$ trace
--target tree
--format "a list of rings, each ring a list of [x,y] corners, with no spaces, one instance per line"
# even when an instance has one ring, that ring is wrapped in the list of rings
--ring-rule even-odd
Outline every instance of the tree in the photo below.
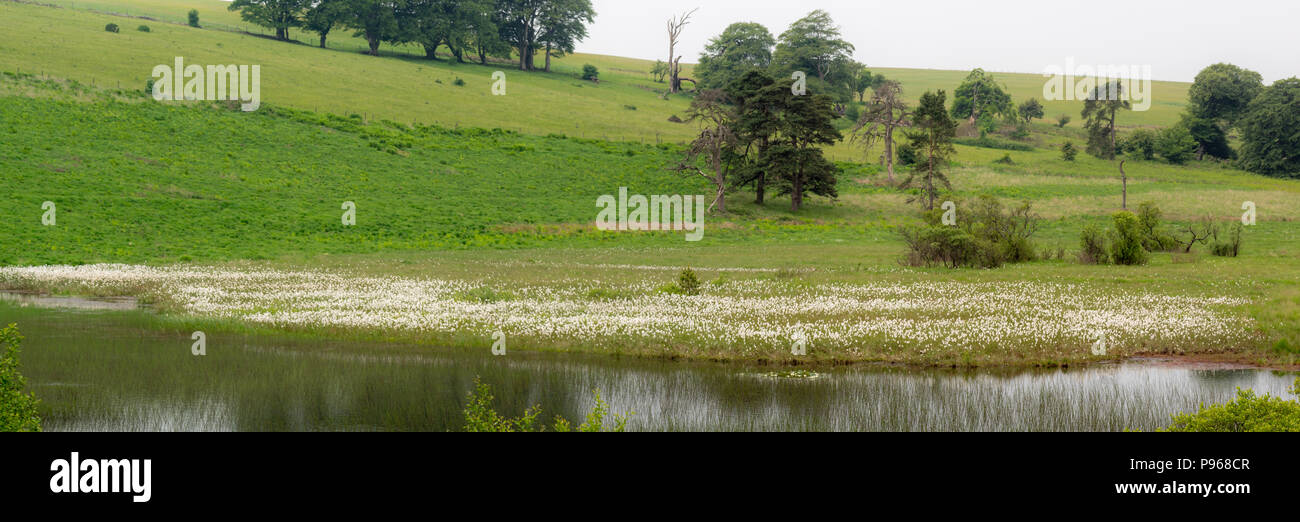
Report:
[[[20,336],[16,324],[0,329],[0,432],[37,432],[42,430],[38,413],[38,401],[31,392],[25,390],[26,380],[19,372]]]
[[[670,18],[667,25],[667,29],[669,38],[669,60],[668,62],[669,92],[673,94],[680,92],[681,88],[680,67],[681,56],[675,56],[677,46],[680,36],[686,25],[689,25],[691,16],[698,11],[698,8],[690,11],[679,16]]]
[[[489,57],[495,57],[507,60],[511,59],[511,46],[502,36],[503,27],[505,23],[504,13],[501,8],[502,2],[494,0],[483,0],[484,6],[488,8],[472,20],[472,28],[468,31],[469,47],[476,53],[480,64],[486,65]]]
[[[1073,143],[1066,141],[1061,147],[1062,160],[1071,162],[1075,161],[1077,156],[1077,150]]]
[[[732,170],[734,186],[753,184],[756,196],[756,204],[763,205],[765,198],[769,168],[767,151],[772,141],[779,131],[780,123],[778,117],[786,97],[790,94],[789,89],[761,70],[751,70],[727,87],[728,98],[735,104],[736,122],[735,128],[738,140],[737,152],[731,158],[735,165]]]
[[[1116,118],[1119,110],[1131,110],[1131,103],[1124,99],[1122,83],[1118,80],[1113,80],[1103,85],[1095,87],[1085,100],[1085,104],[1082,114],[1088,134],[1087,152],[1100,159],[1114,160],[1116,156]]]
[[[1198,160],[1203,160],[1206,155],[1220,159],[1236,159],[1236,153],[1229,144],[1227,134],[1223,125],[1210,119],[1198,117],[1189,110],[1183,114],[1180,125],[1186,128],[1197,143],[1196,154]]]
[[[192,9],[187,13],[188,23],[189,26],[195,28],[200,28],[200,17],[199,13],[196,9]]]
[[[702,129],[699,135],[690,145],[685,157],[675,170],[679,171],[694,171],[709,181],[715,186],[715,198],[709,209],[716,208],[721,212],[726,212],[725,195],[728,174],[726,165],[723,160],[724,151],[736,144],[736,137],[734,132],[735,116],[730,107],[725,92],[715,89],[701,91],[691,103],[686,121],[695,121],[701,124]],[[712,174],[706,173],[696,165],[700,155],[705,155]]]
[[[927,210],[933,210],[939,194],[939,184],[951,190],[951,185],[945,173],[949,159],[955,152],[953,143],[956,133],[957,123],[951,119],[945,106],[946,92],[941,91],[923,93],[918,107],[913,115],[912,128],[905,133],[912,145],[917,148],[920,155],[919,162],[915,169],[899,186],[905,188],[920,188],[921,195],[913,198],[908,202],[921,201]]]
[[[341,24],[349,15],[348,11],[351,7],[348,0],[318,0],[305,14],[302,27],[309,31],[316,32],[320,37],[319,48],[326,48],[327,37],[333,28]]]
[[[1142,128],[1134,130],[1124,142],[1123,148],[1128,154],[1139,157],[1145,160],[1151,160],[1155,158],[1157,150],[1157,144],[1159,140],[1157,133],[1149,129]]]
[[[545,45],[545,71],[551,71],[551,58],[573,53],[577,44],[588,36],[587,25],[593,23],[596,14],[590,0],[550,0],[549,4],[543,9],[540,24],[541,33],[538,37],[538,42]]]
[[[1261,74],[1226,63],[1219,63],[1205,68],[1198,74],[1189,90],[1189,112],[1197,117],[1212,120],[1230,129],[1245,113],[1249,104],[1264,88]]]
[[[657,83],[663,83],[668,73],[668,65],[661,60],[657,60],[650,72]]]
[[[1242,135],[1242,144],[1240,152],[1240,165],[1248,171],[1275,177],[1300,177],[1300,80],[1295,77],[1278,81],[1263,90],[1249,105],[1239,122]]]
[[[1057,116],[1057,124],[1058,128],[1063,128],[1067,126],[1072,120],[1070,116],[1066,114],[1061,114]]]
[[[397,10],[402,2],[390,0],[349,0],[350,8],[344,24],[356,30],[353,36],[362,37],[368,42],[368,55],[377,56],[379,45],[384,42],[395,43],[401,43],[397,14]]]
[[[1033,119],[1040,119],[1044,117],[1045,113],[1043,106],[1036,98],[1032,98],[1022,103],[1018,108],[1018,116],[1027,123],[1031,123]]]
[[[845,101],[849,98],[847,79],[855,47],[841,37],[840,30],[827,12],[819,9],[796,21],[780,36],[773,55],[773,66],[780,76],[788,78],[795,70],[810,75],[810,86],[816,90],[836,94],[838,99]]]
[[[1197,143],[1184,125],[1176,125],[1162,131],[1157,141],[1156,147],[1158,154],[1172,164],[1183,164],[1197,151]]]
[[[973,125],[982,117],[986,115],[990,116],[1005,117],[1013,109],[1011,97],[1007,94],[1002,86],[997,83],[993,76],[978,68],[973,70],[954,92],[954,100],[951,113],[953,118],[966,119]]]
[[[792,211],[797,212],[802,208],[805,194],[810,193],[832,198],[837,197],[836,178],[839,168],[824,158],[821,147],[834,144],[843,138],[833,124],[834,117],[833,100],[828,96],[810,91],[804,95],[791,95],[786,88],[785,106],[780,117],[780,135],[782,140],[768,151],[774,170],[782,181],[780,193],[791,195]]]
[[[498,5],[501,10],[502,23],[500,27],[500,38],[514,48],[519,58],[519,69],[527,71],[534,70],[534,59],[537,49],[538,36],[541,30],[540,25],[549,0],[500,0]]]
[[[882,157],[886,165],[890,184],[894,184],[894,134],[897,129],[908,127],[910,114],[902,97],[902,90],[898,82],[886,80],[876,87],[872,98],[851,134],[852,140],[860,142],[866,151],[871,150],[877,142],[882,143],[884,149]]]
[[[309,4],[308,0],[234,0],[228,7],[228,11],[239,11],[242,20],[264,27],[275,29],[277,40],[288,41],[288,29],[302,25],[300,15]]]
[[[847,85],[852,93],[856,94],[860,103],[865,102],[865,92],[879,85],[885,80],[883,76],[877,76],[872,74],[866,65],[856,62],[851,62],[847,68],[846,79]]]
[[[771,64],[775,39],[765,26],[755,23],[734,23],[726,28],[722,33],[709,41],[699,59],[699,63],[694,70],[701,89],[712,89],[725,88],[752,70],[766,69]]]

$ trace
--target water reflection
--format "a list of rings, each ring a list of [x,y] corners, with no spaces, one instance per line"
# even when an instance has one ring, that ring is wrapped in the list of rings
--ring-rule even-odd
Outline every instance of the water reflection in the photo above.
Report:
[[[487,337],[481,350],[468,351],[409,346],[336,342],[209,333],[206,358],[190,355],[190,332],[169,331],[145,312],[49,310],[0,303],[0,323],[19,322],[24,336],[24,372],[41,400],[47,430],[214,431],[409,430],[441,431],[458,429],[462,422],[462,405],[476,375],[494,387],[499,411],[515,416],[531,405],[541,405],[547,420],[558,414],[579,422],[591,406],[594,389],[599,389],[615,411],[636,411],[628,427],[637,430],[1018,431],[1103,431],[1152,428],[1169,423],[1169,414],[1232,398],[1238,386],[1282,396],[1295,377],[1281,372],[1183,368],[1147,363],[1108,365],[1065,371],[1021,372],[920,371],[889,368],[816,370],[816,376],[754,368],[593,356],[512,352],[506,357],[491,357]]]

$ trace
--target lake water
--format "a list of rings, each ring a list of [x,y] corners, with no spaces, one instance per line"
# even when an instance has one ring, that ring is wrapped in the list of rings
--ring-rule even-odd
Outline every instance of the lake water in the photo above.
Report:
[[[134,310],[135,302],[85,300],[0,294],[0,324],[18,323],[23,335],[22,370],[42,404],[44,428],[51,431],[287,431],[348,430],[449,431],[461,427],[463,405],[476,377],[493,386],[498,412],[515,417],[529,406],[540,405],[548,422],[557,414],[579,422],[592,405],[593,390],[599,390],[614,412],[635,411],[629,430],[1048,431],[1104,431],[1153,428],[1168,424],[1170,414],[1232,399],[1238,386],[1283,396],[1296,376],[1282,372],[1142,361],[1049,371],[959,371],[864,367],[802,370],[791,375],[776,368],[663,361],[574,354],[513,352],[492,357],[486,337],[483,350],[449,350],[434,347],[305,339],[291,336],[207,333],[205,357],[191,355],[191,331],[178,331],[148,311]]]

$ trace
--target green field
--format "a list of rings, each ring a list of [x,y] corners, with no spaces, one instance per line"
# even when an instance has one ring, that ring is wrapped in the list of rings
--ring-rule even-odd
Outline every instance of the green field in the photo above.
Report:
[[[331,303],[251,298],[247,307],[225,302],[216,317],[235,328],[268,323],[330,335],[398,337],[435,345],[473,344],[495,316],[510,315],[525,347],[710,359],[783,361],[787,334],[805,326],[814,332],[813,360],[979,365],[1058,364],[1146,354],[1199,356],[1278,366],[1296,365],[1300,329],[1300,183],[1245,173],[1211,162],[1183,166],[1137,161],[1128,164],[1130,202],[1155,201],[1175,225],[1208,215],[1224,223],[1239,218],[1243,201],[1257,203],[1259,225],[1248,230],[1242,258],[1160,254],[1144,267],[1087,266],[1073,262],[1083,226],[1102,222],[1121,205],[1115,164],[1082,155],[1066,163],[1055,149],[1064,140],[1083,141],[1078,129],[1035,124],[1032,151],[1014,152],[961,146],[952,178],[957,198],[981,195],[1032,202],[1044,221],[1034,241],[1051,259],[992,270],[903,269],[897,226],[919,221],[917,211],[874,165],[842,163],[838,200],[815,198],[798,214],[780,196],[759,207],[745,191],[729,194],[729,214],[708,216],[704,241],[688,244],[679,233],[597,232],[595,198],[627,186],[632,194],[705,194],[705,182],[669,172],[694,127],[667,122],[690,102],[686,95],[660,100],[641,60],[577,55],[559,61],[553,74],[509,72],[509,95],[490,96],[491,67],[429,62],[396,47],[380,58],[359,55],[357,41],[335,36],[337,49],[324,50],[231,32],[242,23],[217,2],[132,1],[130,14],[180,22],[191,4],[199,6],[209,30],[153,22],[151,33],[135,32],[136,22],[82,9],[122,12],[117,2],[76,2],[76,10],[0,2],[0,13],[12,28],[0,35],[0,217],[0,267],[115,263],[214,270],[314,271],[415,281],[433,279],[453,290],[430,290],[434,303],[464,309],[465,331],[288,320]],[[871,330],[836,344],[835,325],[886,323],[976,325],[991,316],[1013,322],[1051,316],[1064,333],[1070,320],[1044,312],[1058,302],[1087,313],[1082,296],[1107,302],[1096,310],[1124,331],[1107,357],[1092,356],[1084,331],[1026,342],[1020,329],[1004,343],[980,342],[966,350],[940,342],[900,345],[888,334]],[[747,321],[746,305],[781,325],[770,337],[739,341],[705,328],[639,334],[632,327],[587,338],[546,333],[524,318],[548,316],[579,323],[588,315],[633,325],[639,304],[681,324],[689,311],[657,290],[686,265],[699,270],[707,284],[700,306],[719,305],[719,315]],[[151,68],[181,54],[191,63],[261,63],[264,108],[247,114],[208,104],[161,104],[142,95]],[[178,316],[204,317],[185,290],[212,285],[228,294],[252,290],[216,279],[124,278],[125,283],[97,285],[63,273],[48,279],[13,271],[0,276],[0,287],[147,295]],[[939,309],[859,309],[844,304],[862,287],[932,296]],[[1187,84],[1158,84],[1153,111],[1133,115],[1129,125],[1165,125],[1177,121]],[[965,72],[883,69],[913,96],[927,89],[954,88]],[[999,75],[1018,100],[1042,87],[1039,75]],[[583,63],[595,63],[605,72],[600,86],[575,79]],[[977,307],[1022,295],[1034,300],[1022,309]],[[1181,331],[1179,302],[1185,304],[1202,331]],[[357,227],[341,226],[341,204],[356,202]],[[831,149],[836,160],[859,160],[865,155],[842,144]],[[41,225],[45,201],[57,204],[57,226]],[[1048,116],[1078,112],[1048,103]],[[120,35],[102,31],[110,20],[124,26]],[[285,283],[286,292],[314,295],[310,289]],[[1223,324],[1237,333],[1215,336]]]

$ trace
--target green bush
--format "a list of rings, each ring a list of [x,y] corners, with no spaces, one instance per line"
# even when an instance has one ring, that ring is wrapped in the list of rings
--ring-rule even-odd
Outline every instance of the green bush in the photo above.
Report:
[[[199,12],[195,9],[193,9],[188,12],[188,25],[191,27],[198,28],[200,27],[199,20]]]
[[[1109,264],[1110,259],[1105,239],[1101,229],[1094,224],[1088,224],[1083,230],[1081,236],[1081,250],[1079,255],[1081,263],[1088,264]]]
[[[597,80],[599,76],[598,68],[595,65],[587,64],[583,66],[582,80]]]
[[[1240,252],[1244,227],[1241,223],[1237,223],[1231,227],[1222,241],[1219,241],[1217,230],[1215,236],[1215,242],[1212,246],[1212,254],[1216,256],[1225,257],[1238,257]]]
[[[141,25],[136,29],[140,32],[147,32],[145,33],[151,32],[151,28],[149,26],[145,25]]]
[[[120,27],[116,24],[110,23],[105,26],[105,31],[115,33],[120,33]]]
[[[942,210],[937,210],[926,215],[927,227],[901,227],[900,233],[909,250],[902,261],[909,266],[943,266],[949,268],[967,267],[978,268],[996,268],[1003,264],[1033,261],[1038,257],[1031,239],[1036,231],[1039,219],[1027,201],[1009,211],[994,197],[985,195],[973,201],[957,203],[956,226],[942,225]]]
[[[1222,404],[1199,408],[1196,413],[1177,414],[1172,417],[1173,425],[1156,431],[1170,432],[1300,432],[1300,402],[1267,395],[1259,396],[1252,390],[1239,388],[1235,400]],[[1289,392],[1300,395],[1300,378]]]
[[[1198,144],[1185,126],[1177,125],[1162,131],[1156,145],[1158,154],[1171,164],[1183,164],[1194,156]]]
[[[1110,231],[1110,258],[1113,263],[1121,265],[1142,265],[1148,263],[1149,255],[1143,244],[1144,238],[1140,221],[1134,213],[1122,211],[1112,215],[1113,227]]]
[[[18,371],[21,336],[16,325],[12,324],[0,330],[0,359],[0,432],[34,432],[41,431],[41,426],[37,411],[38,401],[31,392],[24,392],[26,380]]]
[[[539,406],[528,408],[519,418],[506,418],[496,412],[493,405],[495,398],[489,385],[483,383],[476,377],[474,382],[475,390],[467,395],[467,402],[463,412],[465,419],[464,432],[544,432],[546,427],[536,421],[542,412]],[[599,390],[594,390],[594,405],[592,410],[587,416],[585,422],[577,427],[577,432],[625,432],[628,419],[636,412],[614,415],[610,426],[606,426],[609,413],[609,405],[601,398]],[[554,421],[554,432],[572,432],[574,428],[569,421],[557,415]]]
[[[914,145],[909,142],[904,142],[897,145],[895,150],[898,164],[901,166],[911,166],[917,164],[917,151]]]
[[[682,294],[693,296],[700,294],[701,283],[696,274],[691,268],[685,268],[680,272],[677,283],[677,287],[681,290]]]
[[[1154,131],[1147,129],[1137,129],[1130,134],[1122,143],[1120,148],[1126,153],[1133,157],[1148,160],[1152,160],[1156,158],[1158,137]]]
[[[1180,243],[1175,238],[1164,231],[1161,222],[1162,212],[1153,202],[1147,201],[1139,205],[1138,218],[1143,237],[1143,247],[1150,252],[1173,251]]]
[[[466,85],[466,83],[462,78],[456,77],[453,82],[453,85],[460,87],[462,87]]]
[[[1072,142],[1066,141],[1061,148],[1062,159],[1072,162],[1076,160],[1078,151]]]

